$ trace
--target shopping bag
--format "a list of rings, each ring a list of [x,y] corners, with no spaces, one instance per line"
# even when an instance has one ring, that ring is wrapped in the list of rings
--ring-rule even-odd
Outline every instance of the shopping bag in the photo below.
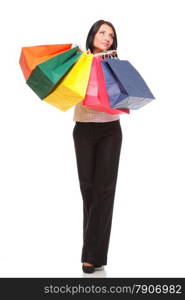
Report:
[[[24,76],[26,80],[27,80],[31,73],[37,65],[58,54],[64,51],[69,50],[72,46],[72,44],[55,44],[51,45],[42,45],[36,46],[22,47],[19,62],[20,65]]]
[[[38,96],[42,99],[46,97],[55,87],[56,85],[70,69],[73,65],[79,58],[82,53],[83,52],[79,52],[79,47],[77,46],[73,48],[62,52],[36,66],[36,67],[32,72],[26,82]]]
[[[67,73],[57,85],[53,91],[45,98],[43,100],[50,104],[51,104],[64,111],[68,110],[70,108],[83,100],[85,97],[86,92],[92,64],[93,54],[87,55],[87,51],[84,51],[78,60],[68,73]]]
[[[129,109],[115,109],[110,107],[110,104],[108,96],[104,79],[103,72],[101,64],[102,58],[97,56],[96,58],[94,55],[93,60],[92,67],[89,80],[85,98],[82,102],[82,105],[84,105],[97,110],[111,114],[129,113]]]
[[[132,109],[138,109],[155,99],[149,88],[144,80],[137,70],[133,66],[129,61],[125,60],[107,58],[103,61],[101,61],[106,87],[110,102],[110,106],[113,108],[117,108],[121,109],[125,108]]]

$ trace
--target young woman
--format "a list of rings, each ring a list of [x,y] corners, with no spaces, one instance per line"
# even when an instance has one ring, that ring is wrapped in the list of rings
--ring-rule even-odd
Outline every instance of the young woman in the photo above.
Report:
[[[119,114],[114,115],[99,111],[85,106],[80,103],[75,106],[73,119],[76,123],[73,130],[73,135],[76,157],[77,167],[80,186],[83,202],[83,245],[81,258],[82,266],[82,270],[88,274],[97,270],[102,270],[103,266],[107,264],[107,258],[111,229],[115,191],[117,179],[119,160],[122,142],[122,133]],[[117,49],[117,38],[114,26],[109,21],[98,20],[91,28],[88,34],[86,44],[86,50],[90,53],[94,54]]]

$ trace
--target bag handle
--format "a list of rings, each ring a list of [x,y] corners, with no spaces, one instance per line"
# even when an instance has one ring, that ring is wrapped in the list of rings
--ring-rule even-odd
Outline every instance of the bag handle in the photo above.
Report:
[[[101,52],[93,55],[96,56],[100,56],[109,55],[107,56],[111,55],[112,57],[113,53],[117,54],[117,50],[107,50],[109,51]]]
[[[117,54],[117,50],[110,50],[102,52],[98,53],[92,55],[95,56],[102,56],[102,58],[104,58],[108,56],[109,58],[118,59],[119,59]],[[86,51],[87,55],[91,55],[87,52],[89,51]]]

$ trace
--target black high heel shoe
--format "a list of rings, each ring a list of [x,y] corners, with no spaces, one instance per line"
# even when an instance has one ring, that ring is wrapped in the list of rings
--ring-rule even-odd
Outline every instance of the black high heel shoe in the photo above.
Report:
[[[86,273],[93,273],[95,271],[102,271],[104,269],[103,266],[104,265],[99,265],[85,266],[83,263],[82,268],[82,270]]]
[[[82,268],[83,272],[88,273],[92,273],[96,270],[95,269],[94,265],[90,266],[86,266],[83,264],[82,263]]]

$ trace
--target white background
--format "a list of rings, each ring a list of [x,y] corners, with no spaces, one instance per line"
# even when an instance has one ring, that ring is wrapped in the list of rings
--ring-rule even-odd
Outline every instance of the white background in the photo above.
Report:
[[[106,2],[97,0],[89,1],[31,0],[33,1],[1,1],[1,48],[1,68],[0,151],[0,277],[81,277],[85,276],[120,277],[185,277],[185,257],[184,226],[185,194],[184,190],[185,160],[184,128],[185,124],[184,65],[184,1],[135,0]],[[64,112],[41,100],[26,84],[19,63],[21,47],[46,44],[75,43],[79,45],[85,50],[86,37],[91,26],[99,19],[110,21],[116,28],[118,40],[118,54],[120,58],[129,60],[145,79],[156,99],[142,108],[120,116],[123,138],[116,192],[112,227],[106,271],[84,276],[81,268],[82,228],[82,199],[79,186],[72,131],[74,126],[73,116],[74,108]]]

